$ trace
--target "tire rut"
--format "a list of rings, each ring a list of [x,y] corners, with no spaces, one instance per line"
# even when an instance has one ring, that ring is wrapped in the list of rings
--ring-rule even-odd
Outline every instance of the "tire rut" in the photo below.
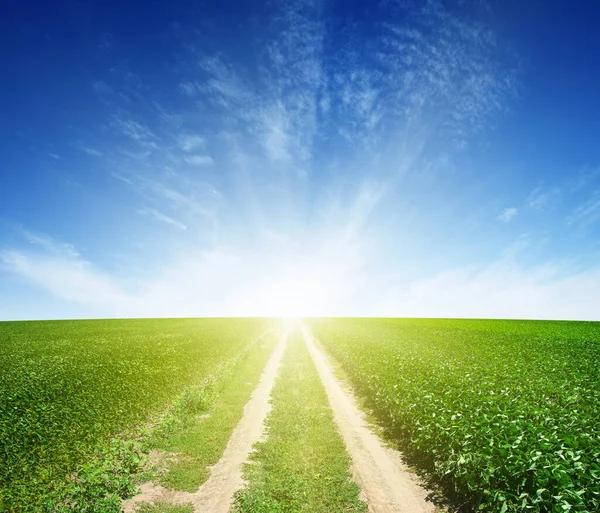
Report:
[[[324,354],[316,347],[312,333],[306,325],[301,325],[305,342],[327,393],[334,418],[353,463],[352,468],[352,475],[361,489],[361,497],[368,505],[370,513],[430,513],[436,511],[436,507],[430,502],[426,502],[427,492],[419,483],[418,478],[404,465],[399,452],[387,447],[383,442],[370,428],[363,413],[358,407],[352,395],[344,390],[334,375],[331,365]]]
[[[123,502],[123,512],[128,513],[134,512],[136,504],[160,501],[176,504],[193,504],[194,513],[228,513],[233,501],[234,493],[243,485],[242,468],[254,446],[264,435],[264,421],[271,408],[270,397],[287,344],[288,332],[286,331],[281,337],[263,370],[258,384],[245,407],[242,418],[232,433],[222,456],[218,462],[210,468],[210,476],[195,493],[170,490],[152,483],[144,483],[141,487],[141,494]]]

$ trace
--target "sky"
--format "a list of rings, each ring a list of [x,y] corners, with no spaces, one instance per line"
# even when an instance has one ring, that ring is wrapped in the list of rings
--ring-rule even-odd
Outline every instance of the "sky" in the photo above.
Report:
[[[308,0],[220,1],[5,0],[0,4],[1,63],[0,95],[0,320],[121,317],[312,316],[466,317],[600,320],[600,31],[600,3],[589,0],[514,0],[502,1]]]

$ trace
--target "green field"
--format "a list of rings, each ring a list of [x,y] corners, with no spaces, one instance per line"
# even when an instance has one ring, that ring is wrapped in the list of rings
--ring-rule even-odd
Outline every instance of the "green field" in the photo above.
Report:
[[[220,458],[281,332],[281,323],[263,319],[152,320],[0,322],[0,512],[49,512],[114,513],[120,511],[120,499],[133,495],[138,483],[149,479],[175,490],[194,492],[209,474],[208,468]],[[600,512],[600,323],[568,322],[407,319],[313,319],[308,321],[318,341],[387,439],[429,483],[435,499],[453,511]],[[247,487],[236,495],[236,511],[362,511],[355,484],[349,482],[349,459],[334,424],[325,393],[296,326],[292,332],[272,396],[273,408],[266,421],[267,433],[246,469]],[[156,470],[145,464],[149,450],[176,456]],[[190,511],[187,507],[144,505],[140,511]]]
[[[81,512],[87,503],[92,512],[98,501],[105,501],[104,510],[110,511],[108,503],[117,503],[118,496],[126,495],[134,489],[126,476],[139,470],[142,455],[138,445],[131,441],[154,415],[173,408],[201,411],[210,400],[216,378],[246,354],[258,337],[273,325],[272,321],[257,319],[166,320],[134,320],[11,322],[0,323],[0,511],[55,511],[57,507],[70,511],[67,505],[77,503]]]
[[[461,506],[461,511],[537,511],[550,512],[573,511],[600,511],[600,323],[578,322],[377,319],[332,319],[310,321],[320,343],[337,361],[367,407],[386,429],[386,436],[402,450],[410,461],[441,489],[451,504]]]

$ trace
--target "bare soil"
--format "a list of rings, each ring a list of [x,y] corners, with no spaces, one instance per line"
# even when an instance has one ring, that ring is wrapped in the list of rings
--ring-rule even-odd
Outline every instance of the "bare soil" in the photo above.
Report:
[[[403,462],[400,453],[387,446],[370,427],[350,391],[342,387],[337,379],[327,358],[315,344],[312,333],[306,325],[301,325],[305,342],[325,388],[336,423],[352,461],[352,476],[361,489],[361,499],[366,502],[371,513],[432,513],[437,511],[435,506],[426,500],[428,492]],[[138,503],[159,501],[175,504],[192,504],[195,512],[228,513],[232,505],[235,492],[243,486],[242,465],[246,462],[254,444],[264,437],[264,421],[271,407],[270,396],[287,342],[287,332],[280,340],[266,365],[258,385],[244,409],[243,417],[233,432],[222,457],[210,470],[210,478],[194,493],[173,491],[149,482],[142,485],[140,494],[122,504],[125,513],[133,513]]]
[[[367,504],[371,513],[430,513],[436,511],[436,507],[426,500],[428,493],[420,484],[417,477],[403,463],[400,453],[388,447],[370,428],[363,413],[349,391],[344,390],[334,375],[331,364],[315,344],[312,334],[306,325],[302,325],[304,339],[327,393],[337,426],[341,434],[353,463],[351,471],[354,479],[361,489],[361,497]]]
[[[258,384],[244,410],[242,418],[234,430],[221,458],[210,470],[210,475],[207,481],[201,485],[197,492],[193,493],[169,490],[161,486],[148,482],[141,485],[141,493],[133,498],[123,502],[124,513],[133,513],[137,503],[161,501],[176,504],[192,504],[195,513],[228,513],[233,501],[234,493],[243,486],[242,467],[252,450],[253,445],[263,437],[265,419],[271,407],[270,396],[286,345],[288,334],[284,333],[274,350],[267,363]]]

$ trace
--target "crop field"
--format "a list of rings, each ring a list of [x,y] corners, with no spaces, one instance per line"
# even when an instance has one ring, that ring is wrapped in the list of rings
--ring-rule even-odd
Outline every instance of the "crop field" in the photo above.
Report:
[[[560,512],[567,511],[587,512],[600,511],[600,324],[580,322],[378,319],[323,319],[309,321],[318,341],[340,366],[361,399],[384,428],[387,438],[403,451],[407,459],[461,510],[497,512],[518,511]]]
[[[17,322],[0,322],[0,513],[120,513],[142,483],[163,486],[157,501],[138,496],[134,511],[153,513],[205,511],[203,500],[226,505],[217,512],[236,511],[374,511],[396,491],[394,510],[435,511],[425,495],[451,512],[600,512],[600,323],[573,322],[347,318],[281,322],[265,319],[189,319]],[[371,443],[359,407],[366,409],[388,443],[402,452],[405,460],[422,477],[428,489],[404,488],[412,478],[406,469],[396,474],[393,451]],[[227,452],[230,440],[243,441],[247,465],[235,467],[247,484],[228,496],[222,481],[209,482],[216,465],[227,465],[241,449]],[[352,386],[348,390],[335,384],[333,369]],[[402,505],[406,494],[421,510]]]
[[[259,336],[272,326],[273,322],[260,319],[166,320],[140,320],[9,322],[0,323],[0,511],[84,511],[84,507],[75,505],[77,496],[96,493],[90,488],[97,484],[102,501],[110,490],[117,495],[126,494],[131,484],[124,476],[138,469],[140,455],[132,438],[136,431],[151,415],[173,404],[176,398],[188,408],[202,410],[202,402],[210,399],[210,385],[218,372],[245,353]]]

